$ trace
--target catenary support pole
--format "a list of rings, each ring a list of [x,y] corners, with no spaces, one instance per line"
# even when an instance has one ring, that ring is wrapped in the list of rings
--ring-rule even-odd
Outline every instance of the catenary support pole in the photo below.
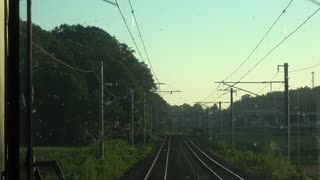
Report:
[[[230,98],[231,106],[230,104],[231,114],[232,130],[232,150],[234,153],[234,149],[236,149],[233,147],[235,146],[234,142],[235,144],[234,139],[234,112],[233,97],[233,92],[234,94],[233,88],[230,88]]]
[[[285,63],[284,66],[284,75],[285,89],[284,96],[285,102],[284,100],[285,112],[285,118],[287,126],[287,152],[288,158],[290,161],[291,156],[290,143],[290,133],[291,127],[290,123],[289,100],[289,85],[288,68],[288,63]]]
[[[103,76],[104,72],[103,61],[101,61],[100,70],[100,98],[99,96],[100,104],[99,102],[100,106],[99,116],[100,122],[100,149],[99,147],[100,155],[100,160],[103,161],[104,159],[104,106],[103,102],[104,104],[103,98],[104,100],[104,80]]]

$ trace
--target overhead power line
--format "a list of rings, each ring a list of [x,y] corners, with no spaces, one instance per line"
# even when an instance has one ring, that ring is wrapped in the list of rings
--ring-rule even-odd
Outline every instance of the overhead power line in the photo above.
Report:
[[[99,77],[98,76],[94,70],[85,70],[77,68],[62,61],[58,59],[51,54],[47,51],[44,49],[39,45],[33,41],[32,40],[33,45],[37,47],[39,49],[45,54],[50,57],[50,58],[56,62],[57,62],[73,70],[74,70],[85,73],[93,73],[98,81],[99,81]],[[111,92],[104,86],[105,91],[112,96],[117,99],[121,99],[121,98],[115,95]],[[24,33],[20,32],[21,35],[25,37],[27,36]]]
[[[229,94],[229,92],[226,92],[222,94],[213,100],[215,101],[219,100],[219,99],[227,94]]]
[[[144,60],[139,49],[135,40],[131,31],[125,18],[122,12],[117,0],[115,0],[115,3],[123,20],[127,30],[128,31],[133,42],[135,46],[140,58],[141,58],[142,61],[144,61]]]
[[[107,0],[101,0],[115,6],[117,6],[117,4],[111,1]]]
[[[181,91],[171,85],[167,83],[164,84],[171,88],[177,91]]]
[[[211,93],[200,101],[200,102],[205,101],[216,92],[217,92],[217,91],[221,85],[220,83]]]
[[[315,4],[320,6],[320,2],[319,2],[315,0],[308,0],[311,2]]]
[[[159,82],[159,81],[155,72],[152,65],[149,54],[146,47],[142,34],[140,30],[139,24],[135,15],[133,6],[132,5],[131,0],[129,0],[130,8],[131,8],[131,12],[133,16],[135,22],[139,35],[140,38],[142,43],[143,47],[145,53],[150,66],[152,72],[155,77],[156,81]]]
[[[304,68],[290,71],[288,72],[298,72],[308,70],[318,66],[320,66],[320,63]]]
[[[44,49],[39,45],[33,41],[32,40],[32,44],[42,51],[42,52],[48,56],[53,60],[56,62],[58,62],[58,63],[63,65],[69,68],[80,72],[87,73],[92,73],[95,71],[91,70],[86,70],[75,67],[58,59],[51,54],[47,51]],[[24,33],[20,32],[21,35],[25,37],[27,36]]]
[[[228,76],[222,81],[224,81],[228,79],[238,71],[250,58],[253,54],[258,48],[260,46],[267,36],[278,22],[280,19],[290,6],[292,4],[293,0],[291,0],[287,5],[285,8],[277,18],[275,21],[267,31],[255,47],[243,62]]]
[[[258,91],[257,94],[260,94],[268,85],[267,83],[263,88]],[[271,79],[270,82],[274,80],[274,79],[279,73],[279,71],[277,71]]]
[[[115,95],[110,91],[103,85],[104,90],[110,95],[113,97],[117,99],[121,99],[121,98]],[[100,79],[98,75],[94,72],[94,74],[97,80],[100,81]]]
[[[283,87],[284,83],[282,85],[281,83],[276,91],[278,91]]]
[[[256,68],[259,64],[263,61],[274,51],[283,43],[287,40],[294,34],[304,25],[320,10],[320,8],[319,8],[315,11],[304,21],[295,29],[287,36],[282,40],[275,46],[262,58],[248,71],[241,77],[239,81],[240,81]]]

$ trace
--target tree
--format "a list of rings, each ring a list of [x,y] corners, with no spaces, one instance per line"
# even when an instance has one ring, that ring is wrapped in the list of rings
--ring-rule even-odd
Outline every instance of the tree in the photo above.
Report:
[[[99,103],[98,99],[99,95],[99,68],[102,60],[104,64],[104,81],[115,85],[111,87],[106,87],[104,102],[111,102],[111,104],[104,109],[105,119],[106,135],[126,139],[128,138],[128,129],[130,126],[130,105],[129,90],[133,89],[135,93],[135,103],[140,104],[143,102],[143,98],[151,99],[156,89],[155,83],[149,68],[144,62],[140,62],[134,55],[134,51],[124,43],[121,43],[102,29],[93,26],[71,25],[62,24],[51,31],[42,30],[39,26],[33,24],[33,41],[48,52],[44,52],[36,46],[33,46],[33,62],[34,112],[33,116],[35,145],[65,145],[70,146],[87,144],[92,142],[91,136],[98,137],[98,109]],[[165,111],[166,102],[159,96],[155,95],[154,102],[160,112]],[[72,69],[54,60],[49,56],[53,56],[61,61],[79,69],[92,70],[94,73],[86,73]],[[136,115],[136,129],[141,129],[143,126],[142,122],[143,116],[141,112]],[[26,22],[21,22],[22,31],[25,30]],[[159,119],[165,119],[161,115]],[[143,132],[137,131],[138,135]],[[25,51],[20,54],[25,55]],[[142,106],[136,106],[141,109]]]

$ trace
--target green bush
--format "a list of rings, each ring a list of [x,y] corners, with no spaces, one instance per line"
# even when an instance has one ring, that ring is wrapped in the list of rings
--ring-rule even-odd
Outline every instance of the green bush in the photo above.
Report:
[[[212,142],[212,149],[213,149],[218,152],[223,153],[228,151],[229,148],[230,150],[230,148],[224,141],[216,139],[215,138]]]
[[[258,157],[253,152],[249,151],[236,151],[233,156],[234,165],[235,163],[237,166],[238,167],[255,167],[257,164]]]
[[[80,180],[103,179],[119,179],[122,175],[136,164],[141,160],[147,157],[152,150],[152,145],[136,145],[134,150],[128,142],[123,140],[119,140],[107,139],[105,142],[105,157],[103,162],[97,160],[98,155],[98,144],[91,147],[74,148],[60,147],[38,147],[34,148],[34,154],[37,161],[54,160],[58,161],[66,178],[67,179],[74,180],[78,179]],[[54,176],[52,172],[48,172],[47,173],[48,169],[40,169],[42,176],[46,179],[53,179]]]
[[[210,151],[221,158],[227,161],[231,165],[238,168],[244,172],[250,173],[254,174],[259,175],[268,179],[282,180],[308,179],[304,174],[303,169],[297,169],[284,157],[276,150],[271,150],[266,144],[260,143],[259,147],[252,150],[238,150],[232,153],[230,147],[224,140],[217,138],[212,139],[211,142],[204,142],[205,138],[204,139],[205,133],[197,132],[193,134],[192,139],[199,143],[203,145],[208,145]]]

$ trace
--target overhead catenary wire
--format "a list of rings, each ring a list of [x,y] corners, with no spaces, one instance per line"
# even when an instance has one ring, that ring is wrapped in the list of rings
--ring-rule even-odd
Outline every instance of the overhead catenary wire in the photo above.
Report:
[[[85,70],[77,68],[62,61],[58,59],[51,54],[47,51],[44,49],[39,45],[33,41],[32,42],[34,46],[35,46],[48,56],[53,60],[56,62],[57,62],[69,68],[80,72],[87,73],[93,73],[99,82],[99,78],[98,76],[94,70]],[[105,91],[112,96],[117,99],[119,99],[121,98],[115,95],[111,92],[104,86]],[[26,36],[21,31],[20,34],[24,36],[25,38]]]
[[[64,66],[69,68],[73,70],[85,73],[93,73],[99,82],[99,78],[98,76],[94,70],[86,70],[75,67],[69,64],[62,61],[55,57],[39,45],[33,41],[32,40],[32,44],[42,51],[42,52],[48,56],[53,60],[58,63],[64,65]],[[105,91],[110,95],[115,98],[117,99],[121,99],[122,98],[115,95],[104,86]],[[21,35],[25,37],[27,36],[24,33],[20,32]]]
[[[131,38],[133,42],[138,53],[141,60],[144,61],[144,60],[138,47],[134,37],[131,31],[125,18],[119,5],[117,0],[115,0],[116,7],[117,7],[120,14],[123,20],[127,30],[128,31]]]
[[[262,62],[274,51],[282,44],[287,40],[294,34],[304,25],[318,12],[319,12],[320,8],[319,8],[315,11],[304,21],[295,29],[287,36],[277,44],[263,57],[248,71],[242,76],[241,77],[238,81],[240,81],[245,77],[251,72]]]
[[[143,36],[142,35],[139,25],[139,24],[135,15],[135,12],[131,2],[131,0],[129,0],[129,3],[132,15],[133,15],[133,18],[137,28],[141,42],[142,42],[143,48],[145,53],[150,66],[150,68],[152,72],[155,77],[156,81],[159,83],[158,77],[157,76],[152,65],[149,54],[146,47]]]
[[[64,66],[76,71],[78,71],[84,73],[93,73],[99,82],[99,78],[98,76],[94,70],[86,70],[75,67],[69,64],[62,61],[55,57],[39,45],[33,41],[32,40],[32,44],[42,51],[42,52],[48,56],[53,60],[58,63],[64,65]],[[115,98],[117,99],[121,99],[121,98],[115,95],[111,92],[104,86],[103,86],[105,91],[110,95]],[[20,32],[21,35],[25,37],[27,36],[24,33]]]
[[[311,2],[315,4],[320,6],[320,2],[319,2],[316,0],[308,0]]]
[[[286,6],[284,9],[276,19],[275,21],[270,27],[258,43],[255,47],[246,58],[232,73],[223,80],[224,81],[228,79],[236,73],[250,58],[253,54],[259,47],[265,39],[267,36],[278,22],[280,19],[290,6],[292,4],[293,0],[291,0]],[[205,98],[205,100],[218,90],[220,83],[219,85],[210,95]]]
[[[283,87],[284,83],[282,83],[282,85],[281,83],[276,91],[278,91]]]
[[[122,98],[115,95],[110,91],[103,85],[104,90],[110,95],[113,97],[117,99],[121,99]],[[94,74],[97,80],[100,81],[100,79],[98,75],[94,72]]]
[[[180,90],[167,83],[164,84],[171,88],[177,91],[178,91]]]
[[[303,68],[290,71],[288,72],[298,72],[308,70],[314,68],[318,66],[320,66],[320,63],[317,63],[317,64],[307,67]]]
[[[218,84],[218,86],[208,95],[199,102],[201,102],[206,100],[210,97],[216,92],[217,92],[217,91],[221,85],[222,84]]]
[[[277,71],[273,76],[270,81],[270,82],[274,80],[275,78],[279,73],[279,71]],[[268,85],[267,83],[263,88],[258,91],[257,94],[260,94]]]
[[[85,73],[92,73],[95,71],[91,70],[86,70],[78,68],[67,63],[62,61],[55,57],[39,45],[36,42],[32,41],[32,44],[42,51],[42,52],[48,56],[53,60],[56,62],[65,66],[76,71],[82,72]],[[24,33],[20,32],[21,35],[25,37],[27,36]]]
[[[227,94],[229,94],[229,92],[226,92],[222,94],[213,100],[213,102],[215,102]]]
[[[117,6],[117,4],[111,1],[107,0],[101,0],[115,6]]]
[[[291,0],[284,9],[281,13],[277,18],[275,21],[267,31],[255,47],[242,63],[228,76],[222,81],[224,81],[228,79],[236,73],[250,58],[253,54],[258,48],[260,46],[267,36],[278,22],[280,19],[285,13],[290,6],[292,4],[293,0]]]

